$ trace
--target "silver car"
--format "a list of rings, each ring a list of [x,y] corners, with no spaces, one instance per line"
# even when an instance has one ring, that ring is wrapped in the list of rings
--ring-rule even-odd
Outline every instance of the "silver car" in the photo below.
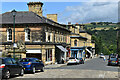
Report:
[[[67,63],[68,64],[79,64],[79,62],[78,58],[72,57],[70,57]]]

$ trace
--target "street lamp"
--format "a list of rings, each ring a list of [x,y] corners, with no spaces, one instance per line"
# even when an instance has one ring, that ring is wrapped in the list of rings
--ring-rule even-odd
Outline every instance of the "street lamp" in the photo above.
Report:
[[[16,12],[18,12],[14,9],[13,11],[12,9],[13,21],[14,34],[13,47],[13,57],[15,60],[15,20]]]

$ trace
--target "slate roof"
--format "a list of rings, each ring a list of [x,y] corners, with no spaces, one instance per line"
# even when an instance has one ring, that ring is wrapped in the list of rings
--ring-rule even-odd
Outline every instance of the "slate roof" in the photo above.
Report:
[[[32,24],[30,23],[37,24],[35,23],[41,24],[42,23],[52,25],[56,27],[58,27],[66,30],[70,32],[71,32],[71,31],[65,28],[65,27],[58,23],[53,21],[53,20],[47,18],[43,16],[44,17],[42,17],[31,11],[32,12],[26,11],[20,11],[16,13],[15,20],[15,24]],[[13,16],[11,12],[5,12],[7,13],[3,13],[1,17],[0,15],[1,18],[2,16],[2,21],[0,21],[0,24],[13,24]]]
[[[25,12],[17,12],[15,18],[15,23],[17,24],[30,23],[43,23],[45,22],[41,19],[43,18],[37,15],[35,14],[37,13],[27,11]],[[2,15],[2,24],[13,24],[13,16],[11,12],[7,12],[3,14]]]

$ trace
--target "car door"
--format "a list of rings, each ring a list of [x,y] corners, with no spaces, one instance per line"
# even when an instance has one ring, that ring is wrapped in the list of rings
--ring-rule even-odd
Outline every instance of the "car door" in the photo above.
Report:
[[[13,59],[11,58],[14,68],[15,74],[16,74],[20,73],[21,69],[20,65]]]
[[[40,64],[39,59],[35,58],[34,59],[34,63],[37,70],[41,69],[40,68]]]
[[[38,58],[37,60],[36,58],[37,66],[39,70],[42,69],[42,60],[41,62]]]
[[[5,58],[4,61],[6,66],[10,71],[11,75],[15,74],[14,66],[11,60],[11,58]]]

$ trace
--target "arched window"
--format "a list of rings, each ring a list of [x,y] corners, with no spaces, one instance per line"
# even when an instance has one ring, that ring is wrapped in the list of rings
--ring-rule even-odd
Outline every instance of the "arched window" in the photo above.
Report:
[[[25,32],[25,41],[30,41],[30,29],[26,29]]]
[[[7,41],[12,41],[12,29],[8,29],[7,32]]]
[[[77,40],[74,40],[74,46],[77,46]]]

